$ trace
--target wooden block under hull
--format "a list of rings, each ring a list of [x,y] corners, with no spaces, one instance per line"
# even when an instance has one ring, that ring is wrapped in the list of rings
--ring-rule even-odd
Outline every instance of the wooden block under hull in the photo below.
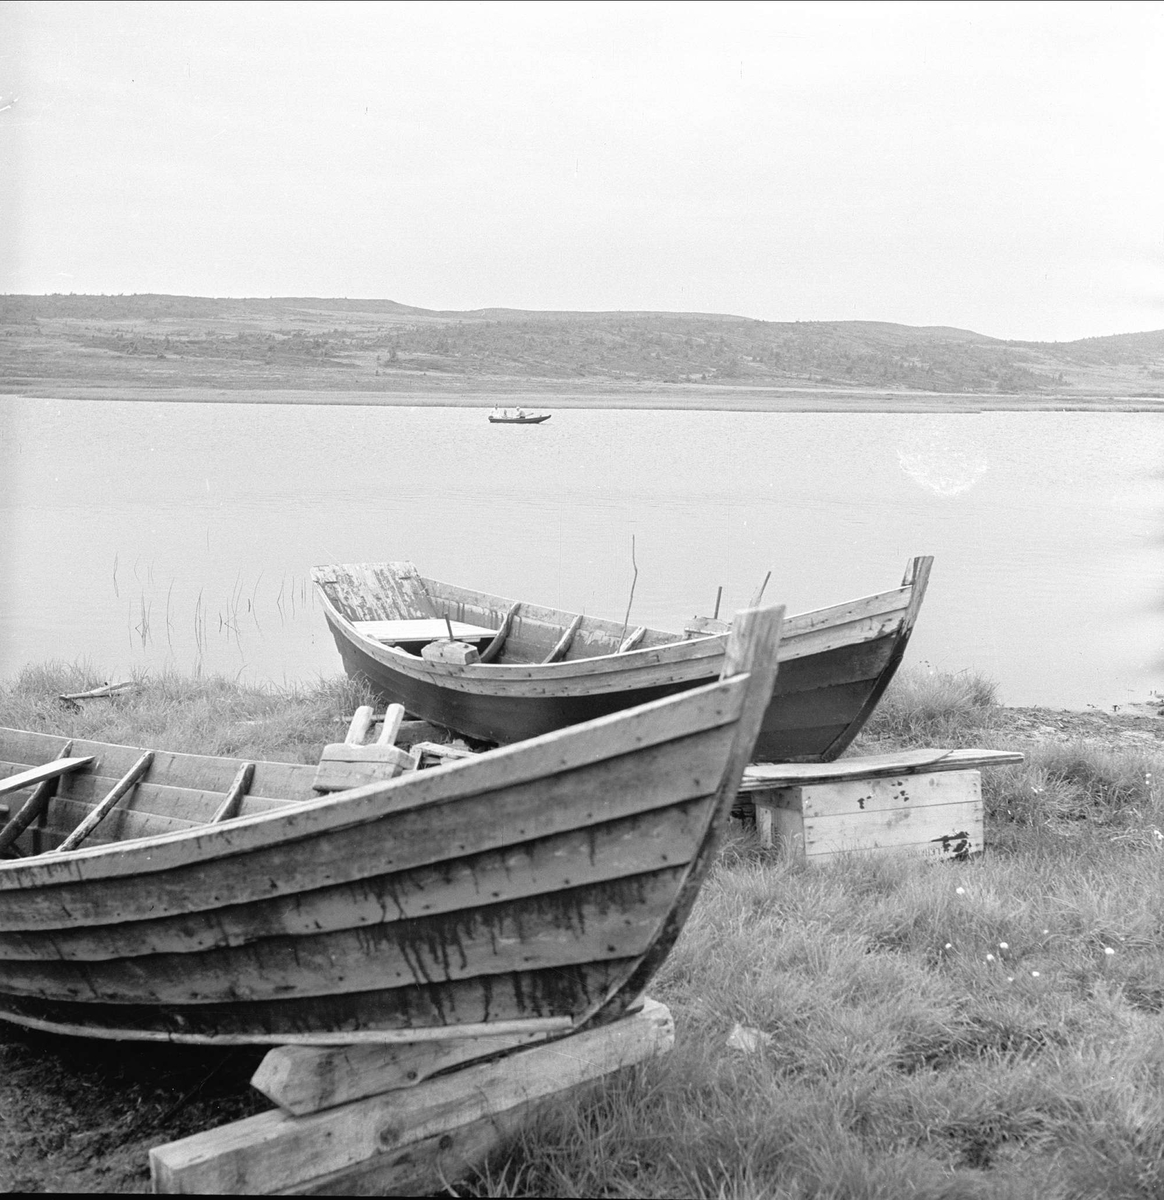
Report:
[[[675,1040],[673,1022],[666,1006],[647,1000],[641,1010],[608,1025],[479,1063],[408,1088],[388,1091],[299,1117],[275,1110],[152,1149],[149,1155],[154,1192],[206,1194],[345,1194],[424,1195],[447,1187],[512,1134],[539,1103],[626,1066],[666,1052]]]

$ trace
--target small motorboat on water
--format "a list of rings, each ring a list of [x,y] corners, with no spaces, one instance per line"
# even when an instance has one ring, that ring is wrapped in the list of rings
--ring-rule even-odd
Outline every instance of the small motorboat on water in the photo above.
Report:
[[[495,407],[488,417],[490,423],[514,424],[539,424],[550,419],[552,414],[545,412],[528,411],[521,408],[509,409],[499,409]]]

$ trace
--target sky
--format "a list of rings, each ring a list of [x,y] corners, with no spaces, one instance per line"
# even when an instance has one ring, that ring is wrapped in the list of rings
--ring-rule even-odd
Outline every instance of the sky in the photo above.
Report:
[[[962,327],[1003,338],[1057,340],[1164,327],[1164,3],[396,3],[9,3],[0,4],[0,293],[171,293],[184,295],[378,297],[429,308],[722,311],[772,321],[861,319]]]

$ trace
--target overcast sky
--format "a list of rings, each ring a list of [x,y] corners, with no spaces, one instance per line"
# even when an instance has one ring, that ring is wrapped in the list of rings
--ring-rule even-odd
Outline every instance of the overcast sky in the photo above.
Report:
[[[727,312],[770,320],[865,319],[962,326],[999,337],[1055,339],[1164,327],[1164,4],[714,3],[327,4],[11,3],[0,4],[0,292],[155,292],[223,296],[295,295],[381,297],[430,308],[651,309]]]

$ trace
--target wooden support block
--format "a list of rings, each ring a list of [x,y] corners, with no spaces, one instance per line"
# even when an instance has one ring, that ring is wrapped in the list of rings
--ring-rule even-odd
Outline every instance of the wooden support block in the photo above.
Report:
[[[280,1046],[267,1053],[250,1083],[289,1114],[304,1115],[391,1090],[413,1087],[439,1071],[547,1039],[545,1032],[387,1045],[355,1045],[330,1047]]]
[[[843,779],[822,783],[752,791],[757,828],[762,844],[781,844],[790,855],[819,862],[850,851],[926,853],[945,858],[960,858],[982,850],[984,837],[980,771],[964,770],[859,779]]]
[[[416,742],[412,748],[413,754],[419,756],[422,764],[426,759],[436,763],[440,763],[467,758],[475,757],[477,752],[464,747],[460,747],[442,743],[424,742]]]
[[[413,720],[405,719],[399,728],[394,744],[401,748],[410,749],[418,742],[438,742],[449,736],[449,732],[444,728],[422,720]]]
[[[601,1028],[578,1033],[426,1081],[410,1089],[389,1091],[300,1117],[274,1110],[150,1150],[151,1173],[155,1192],[211,1194],[345,1194],[422,1195],[441,1190],[490,1152],[539,1102],[635,1062],[666,1052],[674,1042],[673,1022],[665,1006],[648,1000],[641,1011]]]
[[[455,665],[467,665],[477,663],[480,659],[480,654],[476,647],[460,641],[450,641],[446,639],[431,642],[422,648],[421,655],[425,661]]]
[[[345,742],[325,745],[313,785],[318,792],[332,792],[393,778],[402,773],[416,769],[419,757],[398,747],[379,744],[355,746]]]

